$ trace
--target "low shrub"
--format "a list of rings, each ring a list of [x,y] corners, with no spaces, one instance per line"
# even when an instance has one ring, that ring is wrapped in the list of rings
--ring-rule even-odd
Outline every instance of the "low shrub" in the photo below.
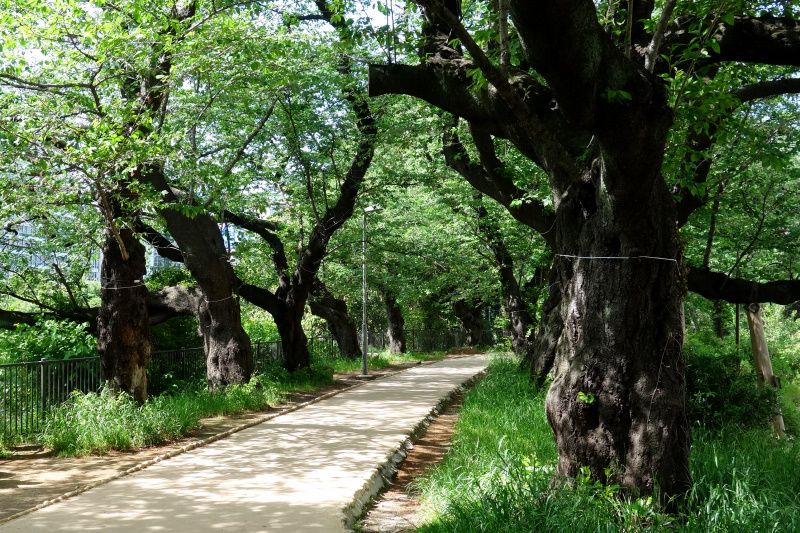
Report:
[[[711,428],[719,428],[726,424],[745,428],[767,427],[778,401],[774,390],[758,387],[755,374],[749,362],[743,362],[741,354],[737,353],[734,343],[711,336],[695,336],[688,337],[684,348],[687,362],[687,399],[688,415],[694,424]]]

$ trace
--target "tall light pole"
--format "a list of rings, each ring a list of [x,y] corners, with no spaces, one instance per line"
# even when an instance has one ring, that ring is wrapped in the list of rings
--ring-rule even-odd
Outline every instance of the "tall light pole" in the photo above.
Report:
[[[367,362],[368,352],[367,310],[367,278],[366,255],[367,240],[366,237],[367,214],[382,210],[382,207],[375,205],[371,205],[363,209],[362,218],[362,291],[363,295],[362,304],[362,376],[368,376],[368,366]]]

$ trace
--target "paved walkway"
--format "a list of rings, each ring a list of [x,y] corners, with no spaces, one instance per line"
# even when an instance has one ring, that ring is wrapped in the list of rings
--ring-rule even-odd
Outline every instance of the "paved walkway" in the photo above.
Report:
[[[104,531],[171,532],[231,531],[246,533],[261,531],[326,532],[344,531],[344,511],[374,478],[377,468],[393,455],[408,435],[442,398],[483,369],[487,363],[486,356],[470,356],[419,366],[389,377],[383,378],[243,431],[207,446],[181,455],[0,526],[0,532]]]

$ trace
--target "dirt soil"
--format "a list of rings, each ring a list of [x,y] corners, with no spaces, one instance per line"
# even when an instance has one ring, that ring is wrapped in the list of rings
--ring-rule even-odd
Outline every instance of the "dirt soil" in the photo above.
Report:
[[[19,446],[13,449],[13,455],[9,458],[0,460],[0,522],[11,516],[72,492],[111,478],[139,465],[227,431],[285,411],[330,393],[355,386],[362,381],[354,374],[336,374],[332,385],[309,393],[292,393],[284,404],[263,411],[234,416],[221,416],[203,419],[199,429],[178,441],[130,452],[113,451],[105,455],[63,458],[54,456],[48,451],[38,446]],[[372,370],[368,379],[372,379],[414,366],[420,363],[409,363],[378,370]]]
[[[413,483],[427,471],[441,462],[450,447],[455,424],[460,410],[463,404],[463,392],[454,396],[451,402],[440,415],[431,422],[425,433],[413,446],[388,486],[372,505],[360,523],[358,531],[365,533],[403,533],[415,531],[421,520],[420,511],[420,503],[413,489]]]

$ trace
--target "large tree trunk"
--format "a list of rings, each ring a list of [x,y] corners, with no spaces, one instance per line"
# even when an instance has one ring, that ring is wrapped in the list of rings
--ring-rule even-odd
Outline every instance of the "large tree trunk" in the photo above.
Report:
[[[574,476],[586,465],[594,478],[606,482],[617,482],[637,494],[654,494],[665,504],[670,496],[682,494],[691,484],[688,462],[690,439],[685,403],[685,364],[682,352],[683,334],[682,300],[683,290],[678,239],[667,191],[656,184],[646,210],[637,208],[635,217],[627,220],[607,208],[615,201],[598,188],[597,211],[588,216],[578,231],[566,224],[560,226],[558,248],[562,254],[582,257],[557,256],[556,263],[561,293],[560,312],[564,326],[556,348],[555,377],[546,399],[546,411],[556,439],[559,452],[558,475]],[[563,205],[558,216],[579,217],[574,208],[587,209],[585,205]]]
[[[664,15],[651,36],[644,22],[655,3],[642,1],[634,7],[624,42],[603,28],[595,4],[584,0],[536,2],[509,0],[510,11],[526,64],[511,74],[496,66],[459,19],[460,0],[445,3],[416,0],[424,12],[419,66],[391,64],[370,66],[370,95],[407,94],[420,98],[469,122],[480,164],[474,163],[452,129],[444,134],[445,157],[475,188],[497,200],[514,218],[538,231],[555,253],[561,298],[558,308],[563,326],[555,348],[555,378],[547,398],[547,411],[559,448],[559,474],[572,476],[587,465],[596,480],[616,480],[632,491],[645,495],[656,492],[660,502],[684,493],[691,484],[688,462],[690,436],[685,406],[682,303],[686,282],[676,230],[704,200],[690,192],[707,181],[710,160],[702,154],[713,146],[717,121],[709,121],[700,130],[709,142],[691,142],[684,166],[694,186],[679,186],[676,208],[661,172],[672,115],[664,81],[653,73],[659,53],[673,47],[661,47],[670,18]],[[707,62],[738,61],[796,65],[798,41],[795,21],[737,16],[734,24],[720,24],[713,32],[719,46]],[[520,186],[513,173],[497,155],[494,138],[505,138],[547,174],[552,190],[552,209]],[[793,90],[795,80],[780,80],[780,84],[745,86],[734,94],[741,102]],[[750,284],[739,284],[725,276],[725,284],[703,288],[706,293],[755,292]],[[486,89],[476,91],[468,86],[470,69],[477,69],[486,77]],[[788,283],[760,285],[759,289],[774,295],[792,290]],[[709,275],[690,271],[689,280]]]
[[[348,312],[348,308],[345,301],[334,296],[321,281],[316,280],[312,289],[312,294],[309,300],[309,305],[312,313],[325,320],[329,330],[336,341],[341,354],[348,358],[355,359],[362,357],[358,333],[354,322]]]
[[[530,328],[533,327],[533,322],[528,306],[524,301],[515,278],[512,275],[513,283],[507,283],[508,281],[501,271],[501,284],[503,291],[504,308],[509,318],[513,352],[522,357],[524,361],[529,361],[532,355]]]
[[[406,342],[404,328],[404,319],[400,308],[394,295],[387,292],[384,296],[384,302],[386,307],[388,327],[387,332],[389,343],[389,352],[394,355],[398,354],[405,353],[406,349]]]
[[[146,272],[145,249],[128,227],[122,227],[118,231],[107,229],[102,251],[103,255],[101,270],[101,303],[97,321],[98,335],[97,346],[104,378],[111,388],[129,393],[139,402],[147,400],[147,366],[150,359],[151,349],[148,307],[148,291],[142,280]]]
[[[485,322],[481,316],[481,310],[480,306],[472,306],[462,299],[453,302],[453,310],[455,315],[459,320],[465,333],[465,344],[472,347],[486,344],[486,336],[487,328]]]
[[[297,316],[289,312],[287,312],[275,318],[278,331],[280,336],[283,355],[283,365],[285,369],[291,372],[304,368],[308,368],[311,364],[307,338],[302,326],[302,316]]]
[[[561,312],[561,291],[557,280],[558,274],[557,269],[553,268],[550,273],[548,289],[548,294],[541,311],[541,318],[536,336],[533,341],[527,343],[523,364],[530,367],[532,380],[539,386],[543,385],[554,364],[558,343],[562,333],[564,324]]]
[[[241,315],[238,291],[238,280],[229,261],[218,225],[210,216],[202,213],[190,218],[174,209],[163,209],[162,213],[170,233],[174,238],[183,255],[184,262],[192,274],[203,294],[203,308],[199,314],[201,331],[203,335],[207,364],[207,377],[209,385],[212,389],[222,388],[230,384],[247,382],[252,375],[254,364],[251,342],[241,323]]]

